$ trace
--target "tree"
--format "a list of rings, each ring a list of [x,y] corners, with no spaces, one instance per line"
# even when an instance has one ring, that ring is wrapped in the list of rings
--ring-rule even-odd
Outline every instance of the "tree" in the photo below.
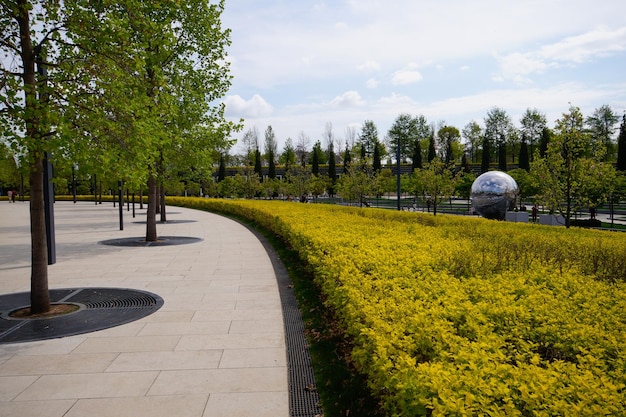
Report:
[[[219,160],[218,177],[217,182],[221,182],[225,179],[226,175],[226,171],[225,160],[224,154],[220,154]]]
[[[503,134],[497,142],[498,158],[498,169],[502,171],[506,171],[507,169],[506,152],[506,142],[505,137]]]
[[[437,136],[439,140],[440,146],[443,151],[442,160],[447,164],[454,162],[455,158],[454,152],[455,144],[458,144],[460,139],[460,134],[459,130],[455,127],[451,126],[442,126],[437,133]]]
[[[95,45],[88,56],[96,60],[103,53],[92,39],[104,38],[112,44],[103,51],[114,55],[117,50],[124,54],[123,71],[118,72],[121,82],[108,78],[109,88],[120,96],[127,95],[127,102],[123,110],[120,105],[114,110],[121,110],[116,116],[126,121],[133,130],[132,141],[145,145],[142,157],[146,160],[149,198],[146,227],[146,241],[156,241],[156,227],[157,185],[161,191],[161,220],[165,219],[164,201],[165,189],[164,185],[171,169],[210,166],[213,150],[229,141],[230,132],[239,128],[224,119],[224,105],[218,103],[230,86],[229,66],[226,59],[226,48],[230,43],[229,32],[221,27],[220,18],[224,8],[224,1],[213,4],[200,0],[166,1],[124,0],[117,2],[91,2],[84,0],[74,0],[77,6],[73,10],[77,15],[74,22],[79,31],[73,39],[76,44]],[[94,27],[101,31],[94,37]]]
[[[521,144],[519,158],[519,162],[518,167],[527,171],[527,173],[530,169],[529,152],[525,134],[524,134],[522,138],[522,142]]]
[[[376,146],[379,141],[377,126],[375,124],[372,120],[366,120],[361,128],[361,132],[358,139],[359,140],[360,154],[362,159],[361,164],[366,164],[365,160],[368,156],[372,155],[375,151]]]
[[[491,152],[491,148],[489,139],[485,134],[482,139],[482,144],[481,167],[481,173],[485,173],[485,172],[489,171],[490,167]]]
[[[438,158],[436,158],[424,166],[426,167],[418,172],[423,191],[426,195],[433,207],[433,214],[437,215],[437,208],[442,201],[448,199],[453,195],[455,188],[455,177],[450,167]]]
[[[312,173],[314,175],[319,175],[319,168],[321,161],[323,152],[321,147],[321,143],[318,141],[314,144],[311,157]]]
[[[471,162],[477,162],[477,158],[482,144],[482,129],[478,123],[474,121],[470,121],[462,130],[462,136],[466,142],[466,149],[469,153],[471,158]]]
[[[328,151],[329,155],[328,160],[328,173],[329,181],[328,192],[331,197],[334,193],[334,186],[337,180],[336,163],[336,156],[334,150],[334,143],[330,142]]]
[[[422,160],[421,149],[420,140],[415,140],[413,148],[412,159],[412,170],[419,169],[423,168],[422,167]]]
[[[286,174],[287,181],[291,186],[291,190],[295,196],[297,196],[301,201],[305,200],[306,196],[309,191],[309,184],[311,176],[311,172],[307,168],[300,166],[295,166]]]
[[[374,172],[380,172],[382,166],[381,162],[384,149],[383,143],[377,142],[374,148],[374,150],[372,168]]]
[[[586,118],[586,123],[589,127],[589,129],[593,146],[597,148],[602,147],[605,149],[605,161],[613,160],[615,153],[613,138],[615,131],[615,126],[619,121],[619,116],[613,112],[612,108],[608,105],[603,105],[596,109],[592,115]]]
[[[51,309],[48,289],[47,248],[44,212],[44,156],[59,148],[52,123],[61,113],[61,103],[49,94],[58,87],[58,79],[65,74],[60,70],[52,70],[47,74],[48,67],[56,68],[59,61],[58,45],[52,45],[59,38],[56,34],[63,23],[64,16],[57,2],[48,2],[38,5],[37,10],[28,0],[2,1],[0,5],[0,26],[2,37],[0,48],[3,57],[1,61],[0,86],[2,106],[0,110],[0,126],[2,136],[8,140],[11,148],[28,167],[30,192],[31,256],[31,314],[42,313]]]
[[[506,156],[506,148],[504,148],[508,142],[512,132],[514,131],[513,125],[510,117],[506,112],[506,111],[498,107],[494,107],[489,110],[484,120],[485,128],[485,136],[489,142],[489,150],[495,150],[498,154],[500,163],[501,154],[502,155]]]
[[[570,227],[571,219],[576,210],[595,207],[605,201],[613,186],[615,171],[611,164],[601,162],[604,156],[603,152],[595,152],[590,143],[589,134],[585,131],[583,123],[583,116],[578,107],[571,106],[569,111],[556,121],[555,134],[549,144],[545,158],[534,161],[531,165],[531,172],[540,189],[539,201],[553,211],[564,215],[566,227]]]
[[[391,154],[395,156],[399,155],[399,160],[405,160],[412,152],[414,141],[418,139],[417,130],[416,119],[407,113],[402,113],[395,120],[388,132],[388,147]]]
[[[297,143],[295,148],[295,152],[298,159],[300,163],[303,167],[307,165],[306,164],[308,154],[308,150],[310,141],[310,137],[303,131],[301,131],[298,137]]]
[[[435,138],[434,127],[432,127],[430,133],[429,138],[429,142],[427,159],[429,163],[433,161],[436,157],[436,151]]]
[[[344,151],[343,158],[343,170],[344,174],[349,172],[351,163],[351,158],[352,160],[350,149],[348,142],[346,142],[346,147]]]
[[[540,143],[544,129],[546,128],[547,123],[546,116],[538,110],[528,108],[523,115],[520,121],[521,126],[520,130],[522,134],[522,138],[526,138],[527,148],[529,145],[529,150],[528,154],[532,157],[534,153],[534,147]]]
[[[279,158],[279,162],[284,164],[286,173],[290,168],[290,167],[296,163],[296,155],[291,138],[288,138],[285,142],[284,149]]]
[[[20,182],[20,173],[13,153],[4,143],[0,143],[0,190],[5,190],[16,187]]]
[[[277,144],[274,132],[271,125],[266,128],[265,135],[265,151],[266,157],[268,161],[268,179],[276,179],[276,164],[275,157],[277,153]]]
[[[241,140],[242,146],[243,144],[246,160],[248,166],[253,166],[255,161],[255,151],[259,148],[258,129],[255,127],[248,129],[244,134]]]
[[[254,152],[255,158],[254,171],[259,179],[260,182],[264,181],[263,180],[262,163],[260,150],[256,149]]]
[[[357,201],[360,207],[362,206],[366,196],[369,194],[372,186],[372,179],[367,174],[361,170],[353,170],[346,175],[341,176],[337,184],[337,192],[341,195],[344,200],[351,201]]]
[[[316,203],[318,199],[318,196],[323,194],[327,188],[331,186],[330,184],[330,180],[328,177],[324,177],[319,175],[314,175],[309,178],[308,183],[308,189],[313,195]]]
[[[541,140],[540,139],[539,150],[539,155],[541,158],[545,158],[548,149],[548,145],[551,139],[552,133],[549,128],[545,127],[542,131]]]
[[[620,131],[618,139],[618,146],[617,169],[620,171],[626,171],[626,113],[622,116],[622,121],[620,127]]]

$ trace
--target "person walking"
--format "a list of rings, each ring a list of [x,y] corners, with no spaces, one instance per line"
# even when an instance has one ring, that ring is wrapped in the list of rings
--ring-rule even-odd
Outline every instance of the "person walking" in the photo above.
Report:
[[[538,205],[535,203],[532,209],[532,218],[533,222],[536,222],[538,213]]]
[[[10,203],[14,202],[13,197],[13,191],[11,190],[10,189],[7,193],[7,195],[9,203]]]

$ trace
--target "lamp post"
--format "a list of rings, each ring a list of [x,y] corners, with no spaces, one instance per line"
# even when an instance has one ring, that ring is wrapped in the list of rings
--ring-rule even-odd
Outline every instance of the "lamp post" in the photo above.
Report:
[[[400,164],[400,159],[401,155],[400,146],[400,138],[398,134],[397,141],[397,145],[396,143],[397,149],[396,155],[397,171],[397,210],[400,211],[401,209],[401,187]]]
[[[76,184],[75,173],[78,169],[78,164],[76,163],[74,163],[72,169],[72,188],[73,198],[73,202],[75,205],[77,201],[76,188]]]

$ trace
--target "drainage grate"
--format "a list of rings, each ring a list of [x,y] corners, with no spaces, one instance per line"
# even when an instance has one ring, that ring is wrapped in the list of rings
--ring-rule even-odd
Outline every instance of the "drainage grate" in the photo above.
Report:
[[[30,293],[9,294],[0,296],[0,309],[3,313],[0,317],[0,344],[44,340],[69,336],[101,330],[132,322],[156,312],[164,303],[163,299],[157,295],[147,292],[133,289],[111,288],[81,288],[77,289],[60,289],[50,290],[50,299],[53,304],[66,303],[78,305],[79,309],[75,312],[68,314],[54,317],[37,319],[14,319],[9,317],[9,313],[30,304]]]
[[[311,361],[302,318],[287,270],[272,247],[262,235],[252,228],[248,227],[258,238],[263,244],[272,262],[277,279],[281,301],[285,331],[289,385],[290,417],[315,417],[323,415],[319,395],[317,391],[314,372]]]
[[[86,309],[109,309],[132,308],[153,308],[160,302],[153,294],[132,290],[132,291],[116,288],[91,288],[89,289],[84,289],[74,296],[69,297],[64,301],[79,303],[85,306]]]
[[[143,247],[162,246],[166,246],[186,244],[195,243],[203,241],[203,238],[180,236],[161,236],[154,242],[149,242],[145,240],[145,237],[138,237],[120,238],[107,240],[98,242],[99,244],[111,246],[132,247]]]

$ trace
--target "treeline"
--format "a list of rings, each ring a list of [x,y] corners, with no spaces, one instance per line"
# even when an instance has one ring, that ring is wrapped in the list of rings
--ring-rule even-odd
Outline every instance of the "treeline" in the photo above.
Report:
[[[600,206],[608,201],[626,195],[626,114],[622,119],[617,140],[615,136],[619,119],[609,106],[601,106],[590,116],[585,118],[578,107],[571,106],[550,130],[547,126],[545,115],[534,109],[528,109],[520,121],[521,127],[516,128],[504,110],[497,108],[489,110],[483,127],[472,121],[461,131],[452,126],[440,125],[437,129],[422,116],[399,115],[381,142],[374,121],[366,120],[359,134],[349,129],[343,150],[338,152],[331,124],[327,123],[324,135],[325,149],[319,140],[308,151],[306,135],[302,134],[296,147],[289,138],[282,152],[278,154],[273,130],[270,125],[265,132],[265,147],[262,152],[257,129],[250,129],[244,134],[243,144],[246,151],[239,159],[240,165],[235,175],[226,175],[227,155],[221,157],[215,183],[206,190],[208,194],[220,197],[292,197],[304,200],[306,196],[339,195],[345,200],[362,203],[366,197],[394,193],[423,197],[436,210],[438,204],[452,196],[469,197],[471,185],[476,175],[495,168],[506,172],[511,165],[517,167],[509,172],[518,183],[522,198],[532,198],[550,212],[563,214],[567,223],[576,212]]]

